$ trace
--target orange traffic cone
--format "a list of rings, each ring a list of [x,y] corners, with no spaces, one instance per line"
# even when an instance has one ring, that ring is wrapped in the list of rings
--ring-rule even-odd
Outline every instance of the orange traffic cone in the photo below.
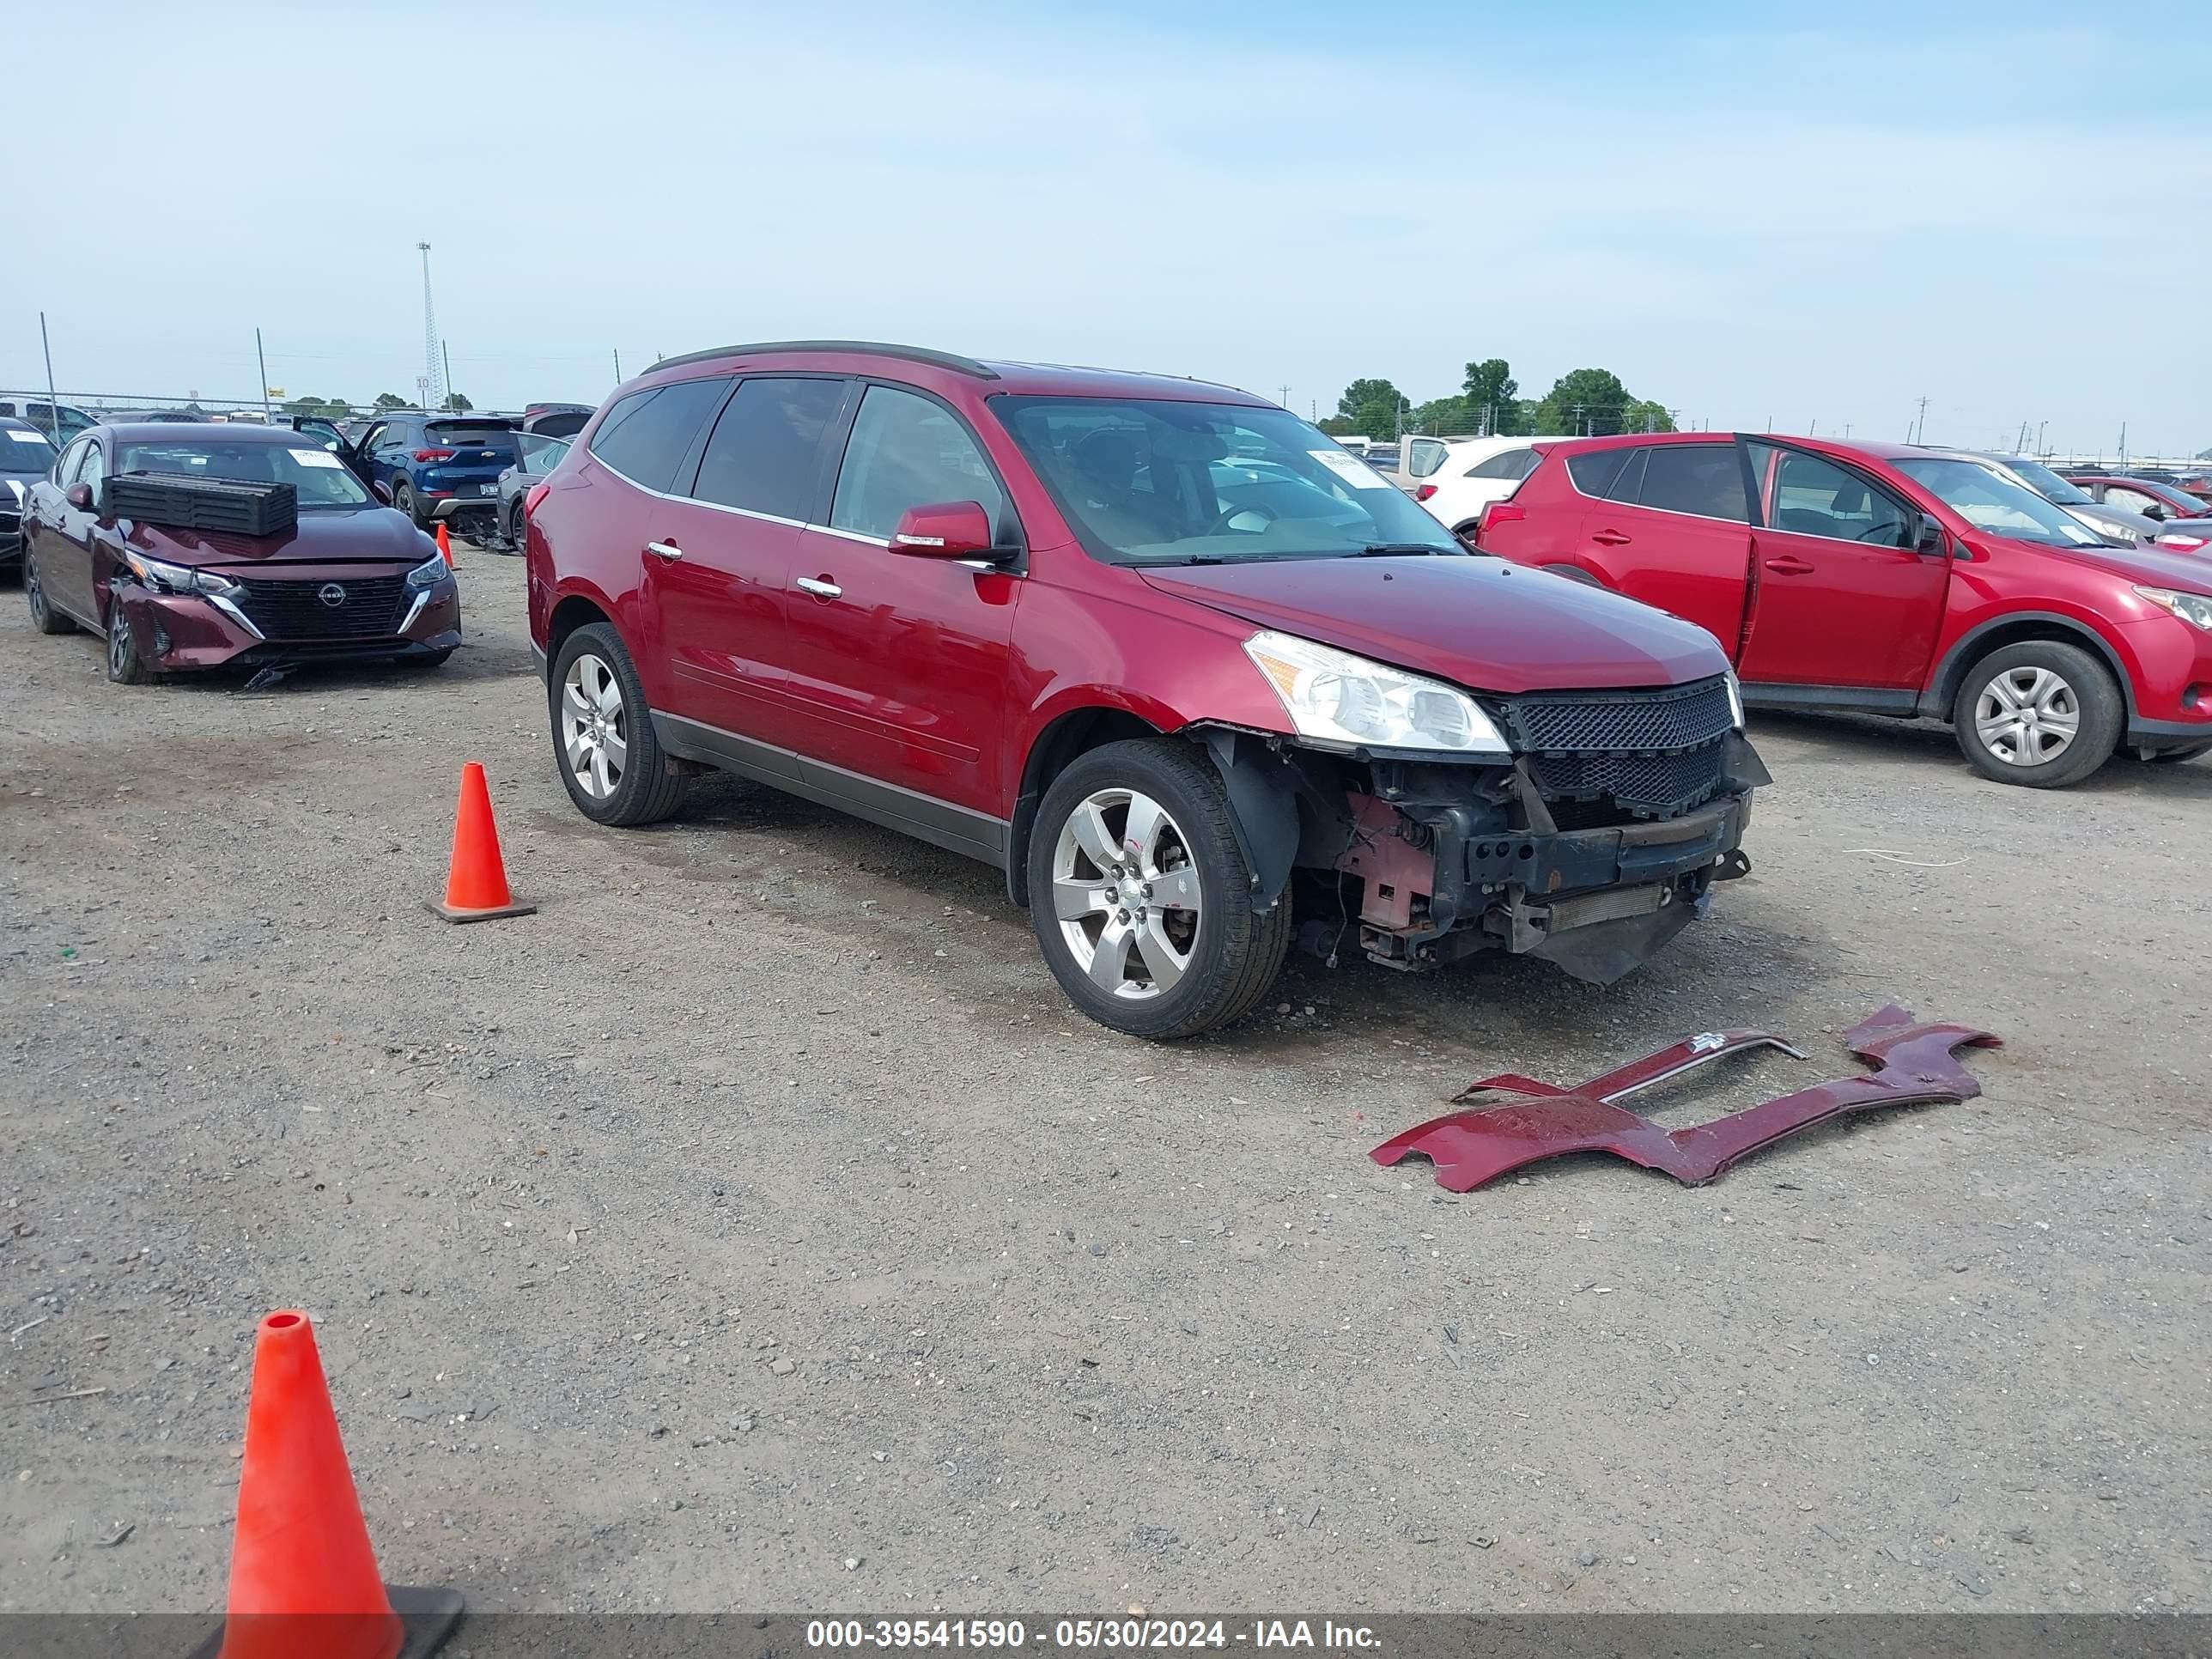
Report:
[[[453,566],[453,558],[449,534],[445,522],[440,520],[435,526],[434,539],[439,553],[449,568]]]
[[[442,1640],[463,1610],[456,1592],[385,1586],[380,1578],[308,1319],[304,1313],[280,1310],[264,1318],[257,1334],[225,1626],[198,1651],[228,1659],[387,1659],[427,1654]]]
[[[515,902],[508,887],[483,770],[479,763],[469,762],[464,765],[445,899],[430,907],[449,921],[459,923],[535,913],[537,906]]]

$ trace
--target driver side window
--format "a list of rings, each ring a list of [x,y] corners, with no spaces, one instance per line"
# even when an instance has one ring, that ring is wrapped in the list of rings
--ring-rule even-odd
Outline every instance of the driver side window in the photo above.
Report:
[[[1006,498],[975,440],[953,416],[928,398],[878,384],[866,390],[848,439],[829,519],[831,527],[889,541],[904,512],[916,506],[971,501],[980,503],[995,530],[1000,524]]]
[[[1881,547],[1911,546],[1915,527],[1914,516],[1901,502],[1844,469],[1819,458],[1794,451],[1783,451],[1773,488],[1773,527],[1791,532]],[[1754,465],[1759,465],[1761,445],[1753,447]]]

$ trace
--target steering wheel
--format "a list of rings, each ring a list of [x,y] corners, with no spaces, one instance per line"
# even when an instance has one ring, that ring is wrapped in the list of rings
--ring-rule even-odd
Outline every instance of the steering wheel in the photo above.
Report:
[[[1229,508],[1218,515],[1205,533],[1209,536],[1228,532],[1244,534],[1262,534],[1279,519],[1280,515],[1264,505],[1256,504]],[[1267,521],[1256,529],[1239,528],[1234,521],[1249,514],[1261,515]]]

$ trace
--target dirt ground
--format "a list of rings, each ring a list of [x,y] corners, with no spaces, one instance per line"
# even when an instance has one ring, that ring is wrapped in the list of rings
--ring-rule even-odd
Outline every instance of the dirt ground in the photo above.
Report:
[[[783,797],[720,781],[653,830],[598,830],[560,789],[523,626],[520,562],[462,550],[470,645],[443,672],[325,671],[246,696],[235,679],[129,690],[106,684],[95,641],[33,635],[17,592],[0,593],[0,655],[16,689],[0,758],[0,1609],[213,1609],[222,1603],[254,1321],[279,1306],[312,1311],[386,1578],[459,1586],[478,1609],[2212,1609],[2208,993],[2212,985],[2212,764],[2116,764],[2074,792],[2033,793],[1977,780],[1938,729],[1765,718],[1753,733],[1775,775],[1747,842],[1756,871],[1639,976],[1597,990],[1526,961],[1419,979],[1297,961],[1261,1017],[1212,1040],[1163,1049],[1073,1017],[992,872]],[[1698,1191],[1595,1157],[1457,1198],[1364,1153],[1495,1069],[1573,1081],[1689,1031],[1761,1024],[1805,1046],[1647,1108],[1680,1122],[1849,1068],[1837,1034],[1887,1000],[2002,1034],[1979,1101],[1865,1118],[1788,1143]],[[424,913],[442,878],[460,763],[488,768],[514,884],[538,915],[456,929]]]

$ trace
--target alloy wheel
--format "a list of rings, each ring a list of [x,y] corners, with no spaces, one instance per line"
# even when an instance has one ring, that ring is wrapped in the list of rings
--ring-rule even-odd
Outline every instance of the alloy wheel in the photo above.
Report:
[[[111,618],[107,632],[107,659],[111,676],[119,681],[128,678],[132,665],[133,645],[128,624],[120,614],[119,608]]]
[[[560,710],[563,752],[574,779],[586,795],[598,801],[611,798],[618,787],[627,765],[628,743],[625,713],[620,683],[608,662],[587,652],[574,658],[563,679]]]
[[[1984,685],[1977,699],[1973,720],[1978,738],[1991,755],[2008,764],[2022,767],[2041,766],[2056,760],[2071,747],[2081,727],[2081,708],[2076,692],[2064,678],[2048,667],[2025,664],[2002,671]]]
[[[41,584],[35,562],[27,554],[22,563],[22,574],[27,601],[34,625],[43,628],[50,616],[49,601]]]
[[[1079,967],[1103,991],[1121,999],[1141,1001],[1172,990],[1190,968],[1203,918],[1200,878],[1183,832],[1157,799],[1127,788],[1105,788],[1087,795],[1062,825],[1054,853],[1052,899],[1062,938]]]

